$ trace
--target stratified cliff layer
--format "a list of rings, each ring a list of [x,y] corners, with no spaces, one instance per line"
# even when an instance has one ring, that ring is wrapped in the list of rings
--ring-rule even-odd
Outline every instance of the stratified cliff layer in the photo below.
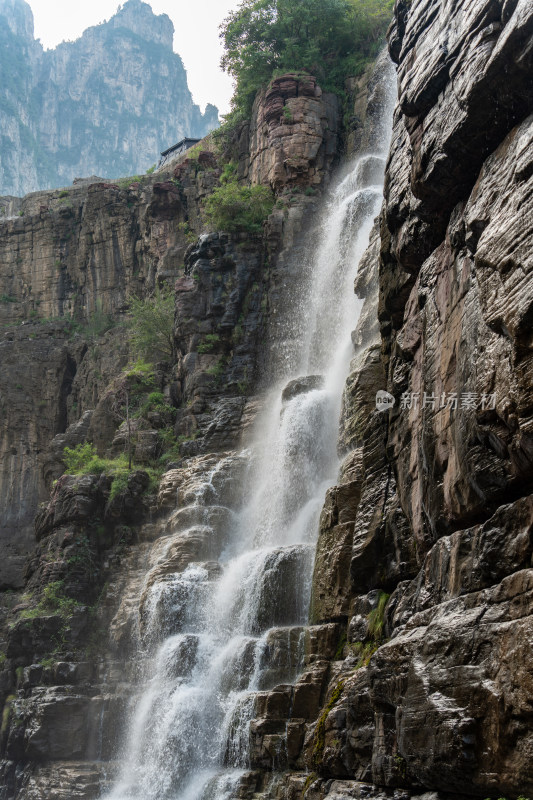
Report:
[[[389,36],[391,54],[398,65],[399,99],[387,172],[381,236],[370,249],[355,290],[369,297],[379,249],[379,317],[382,341],[373,337],[367,307],[354,338],[362,347],[347,385],[341,443],[356,450],[346,457],[343,483],[330,493],[323,513],[315,574],[313,614],[316,621],[348,620],[343,661],[334,659],[316,728],[308,730],[308,756],[294,762],[315,774],[286,777],[282,797],[307,788],[307,798],[434,792],[442,796],[528,796],[533,791],[531,711],[532,563],[531,365],[532,253],[533,11],[526,2],[400,2]],[[394,409],[385,413],[372,412],[374,392],[387,388],[397,400]]]
[[[533,153],[533,11],[527,2],[400,2],[389,35],[391,55],[398,65],[399,98],[386,177],[384,210],[356,280],[356,292],[367,300],[353,338],[357,352],[346,387],[339,446],[346,455],[339,485],[328,492],[322,516],[316,557],[311,618],[323,649],[310,649],[306,671],[295,685],[279,686],[261,702],[252,728],[254,766],[281,772],[263,783],[263,797],[320,799],[326,797],[530,797],[533,790],[531,707],[533,607],[533,546],[531,432],[532,197]],[[387,389],[396,400],[392,411],[375,411],[375,394]],[[338,644],[335,654],[326,648],[326,630]]]
[[[32,11],[24,0],[0,0],[0,29],[2,80],[0,91],[0,194],[20,196],[32,191],[67,185],[76,177],[95,175],[113,177],[143,172],[157,161],[160,152],[186,136],[201,137],[218,125],[217,109],[209,104],[204,115],[193,102],[182,61],[173,51],[173,24],[166,15],[155,16],[149,5],[138,0],[127,1],[109,21],[89,29],[76,41],[62,43],[53,50],[44,51],[40,43],[34,39]]]
[[[345,389],[338,447],[344,458],[337,486],[329,490],[321,516],[309,627],[273,628],[267,646],[273,688],[257,693],[250,729],[250,768],[237,791],[240,798],[291,800],[378,798],[441,800],[533,796],[531,708],[533,631],[531,387],[532,252],[533,12],[526,0],[398,0],[389,37],[391,55],[398,66],[399,97],[386,176],[385,204],[354,286],[365,305],[352,339],[356,352]],[[279,199],[262,237],[209,234],[187,246],[187,233],[200,233],[198,200],[213,187],[221,171],[210,155],[180,163],[174,172],[127,187],[97,184],[69,198],[53,193],[8,202],[12,218],[6,221],[5,321],[15,322],[44,305],[50,315],[101,307],[120,319],[129,292],[148,292],[159,277],[175,280],[177,360],[156,365],[152,379],[174,410],[145,410],[136,436],[136,460],[147,465],[170,415],[180,443],[179,460],[169,464],[156,494],[145,469],[136,469],[117,495],[105,476],[61,477],[36,518],[36,546],[24,528],[30,557],[22,577],[23,551],[14,551],[5,585],[27,591],[2,594],[2,774],[5,800],[94,799],[112,774],[132,679],[131,652],[147,639],[147,590],[153,582],[199,560],[213,576],[248,458],[238,451],[261,402],[256,379],[299,343],[285,340],[286,287],[304,285],[305,221],[316,200],[300,188],[324,185],[338,143],[335,104],[310,81],[282,77],[256,105],[254,118],[236,143],[241,174],[276,187]],[[28,360],[19,401],[9,383],[10,425],[34,426],[41,454],[22,448],[28,475],[44,497],[60,472],[63,446],[92,439],[102,454],[123,450],[125,432],[112,412],[117,375],[130,391],[149,392],[142,371],[125,372],[127,345],[116,327],[94,340],[81,333],[70,339],[64,321],[7,328],[5,340],[14,382],[18,363]],[[16,486],[14,509],[25,495],[20,469],[5,467],[4,486]],[[358,97],[357,113],[380,97],[379,79]],[[396,401],[391,411],[376,411],[375,394],[387,389]],[[2,465],[19,457],[20,429],[3,452]],[[188,504],[204,490],[207,474],[210,481],[199,522]],[[369,124],[348,134],[350,144],[366,140]],[[91,227],[99,231],[98,246],[83,246]],[[34,489],[23,523],[28,524],[39,493]],[[55,365],[53,374],[42,372],[45,357]],[[72,238],[79,243],[79,259],[69,251]]]
[[[264,336],[280,302],[283,264],[278,265],[278,254],[304,236],[303,230],[338,153],[339,116],[336,99],[317,88],[316,96],[302,95],[301,111],[313,123],[303,133],[296,123],[285,128],[287,153],[295,153],[291,132],[302,142],[308,137],[315,149],[293,179],[288,175],[263,234],[203,232],[202,201],[217,183],[223,169],[213,152],[203,151],[140,180],[82,182],[68,190],[35,193],[20,200],[7,198],[0,228],[1,247],[2,399],[0,495],[2,499],[0,654],[3,724],[0,732],[2,797],[38,798],[52,791],[57,798],[96,797],[114,771],[129,687],[136,678],[132,653],[139,646],[140,598],[149,563],[160,564],[161,575],[211,553],[216,542],[184,535],[176,505],[187,500],[216,465],[224,504],[231,506],[232,486],[241,480],[242,468],[233,451],[244,441],[261,400],[254,394],[264,355]],[[175,290],[175,357],[156,363],[148,374],[134,365],[123,323],[132,296],[144,297],[165,282]],[[106,476],[64,477],[63,448],[91,441],[101,456],[119,455],[125,447],[125,426],[114,410],[117,393],[126,389],[145,405],[134,421],[134,470],[117,495]],[[167,450],[161,486],[152,484],[148,470]],[[159,539],[167,534],[168,521],[177,539],[165,563]],[[274,156],[255,171],[257,182],[268,184]],[[299,79],[287,75],[285,81],[298,94]],[[245,135],[240,142],[244,153],[255,155]],[[307,178],[315,187],[308,195],[301,189]],[[151,406],[153,392],[165,400]],[[219,508],[212,515],[223,526]]]

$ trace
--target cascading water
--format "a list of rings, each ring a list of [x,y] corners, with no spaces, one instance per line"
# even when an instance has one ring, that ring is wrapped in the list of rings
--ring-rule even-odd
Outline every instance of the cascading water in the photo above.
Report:
[[[223,504],[224,482],[216,479],[224,471],[219,466],[207,474],[188,505],[171,516],[158,560],[175,566],[153,569],[146,582],[141,611],[144,636],[152,655],[131,721],[122,774],[106,800],[226,800],[234,796],[240,778],[248,765],[248,725],[254,713],[254,692],[295,679],[302,663],[298,656],[309,606],[313,558],[320,512],[326,489],[335,482],[339,464],[336,448],[338,423],[343,389],[353,351],[350,335],[359,311],[353,292],[353,281],[375,217],[381,205],[384,159],[389,140],[393,91],[379,111],[378,138],[370,152],[360,156],[331,193],[321,221],[320,246],[311,261],[309,293],[296,325],[304,332],[302,350],[287,362],[285,382],[295,379],[283,393],[280,386],[273,387],[265,407],[269,409],[257,425],[257,447],[236,459],[249,459],[248,477],[233,515]],[[273,657],[272,629],[289,643]],[[180,563],[178,554],[189,545],[200,555]],[[392,68],[386,68],[384,80],[392,84]]]

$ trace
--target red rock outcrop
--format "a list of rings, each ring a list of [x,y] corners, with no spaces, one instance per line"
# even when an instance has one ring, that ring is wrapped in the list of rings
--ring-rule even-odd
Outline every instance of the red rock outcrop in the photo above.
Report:
[[[254,184],[270,184],[277,192],[286,186],[318,186],[324,181],[337,154],[340,122],[340,107],[336,95],[324,93],[312,75],[288,74],[272,80],[266,92],[259,94],[255,101],[249,131],[249,151],[241,155],[241,171]]]

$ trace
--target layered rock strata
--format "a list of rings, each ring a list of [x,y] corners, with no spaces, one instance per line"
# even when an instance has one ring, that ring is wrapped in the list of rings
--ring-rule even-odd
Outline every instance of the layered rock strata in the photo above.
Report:
[[[3,199],[0,315],[4,326],[2,363],[7,379],[3,387],[1,495],[3,510],[1,583],[5,591],[1,603],[2,788],[5,798],[35,798],[50,792],[62,797],[95,797],[111,774],[121,740],[117,725],[123,724],[129,682],[136,681],[131,654],[143,646],[143,613],[138,601],[147,585],[147,563],[154,576],[181,569],[201,554],[209,565],[218,557],[216,541],[206,539],[206,526],[198,526],[197,536],[189,536],[190,517],[175,510],[196,502],[199,489],[209,478],[206,503],[213,502],[213,468],[220,477],[219,500],[231,510],[242,471],[233,450],[243,445],[260,401],[254,396],[271,299],[270,268],[283,244],[302,227],[305,212],[317,199],[300,192],[282,201],[264,235],[205,233],[201,202],[217,183],[222,169],[215,155],[207,150],[153,176],[110,183],[97,178],[77,183],[72,189]],[[157,363],[148,376],[132,364],[128,340],[121,329],[131,296],[144,297],[165,282],[175,289],[175,360]],[[62,477],[64,448],[90,441],[101,457],[115,457],[130,445],[137,468],[117,492],[110,477]],[[116,411],[116,395],[125,389],[146,403],[128,430]],[[173,454],[157,495],[150,477],[150,468],[170,445]],[[221,537],[224,527],[219,506],[208,513]],[[164,406],[151,408],[148,400],[154,391],[164,397]],[[328,179],[329,162],[324,164],[320,180]],[[39,501],[43,504],[34,528]]]
[[[271,687],[258,692],[250,734],[251,769],[237,790],[240,797],[318,800],[348,798],[414,798],[519,797],[532,793],[530,707],[531,664],[532,526],[530,443],[530,243],[533,16],[526,2],[399,2],[389,36],[391,55],[398,65],[399,98],[387,171],[384,208],[356,282],[356,292],[367,299],[353,339],[356,352],[345,392],[338,445],[344,457],[338,486],[329,491],[321,518],[309,628],[275,629],[268,644]],[[66,582],[86,546],[98,585],[108,584],[97,618],[112,631],[104,678],[84,672],[86,659],[76,650],[77,604],[64,637],[69,666],[48,661],[45,645],[55,633],[57,613],[14,626],[3,681],[6,797],[38,798],[51,788],[64,799],[75,777],[81,797],[92,798],[102,778],[96,759],[114,759],[113,730],[127,691],[122,654],[147,636],[147,584],[199,557],[215,578],[225,522],[219,519],[220,540],[197,528],[184,537],[190,501],[200,496],[209,509],[214,497],[200,486],[214,464],[228,465],[228,477],[214,487],[228,509],[235,507],[235,484],[247,466],[233,451],[243,440],[256,403],[238,390],[252,365],[276,364],[260,355],[258,317],[283,310],[283,286],[302,277],[295,264],[303,248],[300,221],[313,201],[312,195],[293,205],[283,193],[260,248],[216,234],[202,239],[185,253],[185,272],[177,278],[177,335],[181,356],[173,372],[157,371],[161,387],[179,408],[175,424],[190,460],[170,467],[156,496],[133,484],[116,507],[108,485],[62,479],[39,522],[40,548],[27,573],[32,588],[55,576]],[[302,174],[314,181],[310,158],[301,174],[284,164],[287,143],[277,129],[289,100],[316,101],[305,87],[285,99],[282,79],[271,99],[277,115],[257,132],[257,158],[243,158],[241,169],[257,169],[277,186],[297,186]],[[51,709],[73,708],[73,696],[85,715],[101,714],[103,697],[112,705],[95,748],[91,724],[83,744],[68,752],[54,751],[55,761],[35,765],[52,733],[59,736],[65,717]],[[178,173],[183,197],[195,196],[196,167],[186,163]],[[102,404],[62,436],[86,438],[84,426],[106,417]],[[396,401],[387,413],[375,411],[375,392],[387,389]],[[245,308],[251,350],[239,350],[239,318]],[[96,526],[87,543],[76,542],[89,512]],[[272,324],[264,341],[283,341],[284,327]],[[280,139],[268,161],[260,137]],[[298,343],[298,335],[276,355],[283,359]],[[227,392],[212,381],[220,373],[228,376]],[[3,617],[16,613],[4,598]],[[79,570],[80,586],[87,577],[87,565]],[[156,524],[142,521],[144,506]],[[263,284],[267,255],[270,273]]]
[[[315,578],[313,613],[316,621],[344,620],[346,634],[329,669],[329,685],[322,682],[321,712],[307,728],[303,748],[293,764],[308,771],[290,773],[271,786],[266,796],[292,797],[301,792],[308,798],[378,796],[487,797],[528,795],[533,789],[529,711],[531,616],[531,470],[529,441],[531,376],[528,325],[531,308],[530,241],[532,92],[531,71],[533,16],[527,3],[397,3],[389,37],[391,53],[398,65],[399,97],[387,174],[380,240],[370,249],[356,288],[368,292],[368,258],[376,270],[379,250],[379,338],[365,309],[353,342],[361,349],[347,385],[340,446],[354,448],[344,464],[341,485],[330,492],[322,517]],[[385,414],[372,411],[375,392],[387,388],[397,403]]]
[[[445,798],[527,796],[533,789],[530,724],[532,532],[531,517],[530,407],[531,213],[532,12],[527,3],[398,3],[389,35],[391,55],[398,65],[399,98],[386,177],[384,211],[356,283],[356,291],[367,299],[353,339],[357,352],[346,388],[340,435],[340,452],[347,452],[338,486],[329,491],[321,518],[311,613],[314,623],[337,623],[340,643],[325,673],[319,668],[312,679],[320,707],[308,721],[294,720],[301,733],[295,745],[292,715],[278,730],[286,773],[261,782],[263,798],[418,797]],[[396,398],[393,411],[377,413],[374,403],[377,390],[387,390]],[[272,716],[263,702],[255,726],[266,725]],[[270,752],[265,744],[255,758],[264,765]]]

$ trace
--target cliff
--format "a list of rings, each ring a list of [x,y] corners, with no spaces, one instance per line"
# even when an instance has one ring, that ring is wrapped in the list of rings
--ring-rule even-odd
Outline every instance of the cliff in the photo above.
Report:
[[[130,0],[107,22],[88,29],[78,41],[61,43],[55,50],[44,51],[33,35],[33,19],[30,7],[22,0],[3,0],[0,4],[0,36],[2,40],[1,136],[0,189],[1,194],[22,195],[32,191],[67,185],[76,177],[94,175],[111,177],[141,173],[157,161],[160,152],[184,136],[201,137],[219,124],[217,110],[209,104],[204,115],[192,101],[182,60],[173,51],[173,26],[167,15],[155,16],[148,5],[138,0]]]
[[[121,679],[134,647],[139,584],[146,577],[139,563],[172,508],[177,487],[221,462],[222,454],[244,442],[260,403],[254,392],[265,353],[262,344],[269,316],[280,301],[274,286],[276,254],[301,234],[302,220],[316,205],[320,187],[327,182],[335,155],[339,121],[335,98],[317,90],[318,99],[304,97],[301,111],[313,119],[320,140],[306,162],[316,188],[309,197],[290,178],[263,235],[203,233],[202,201],[218,182],[222,168],[213,152],[205,151],[195,158],[187,157],[152,176],[112,183],[83,181],[68,190],[34,193],[22,199],[5,198],[0,226],[1,267],[2,368],[3,372],[1,448],[2,546],[2,650],[4,713],[2,779],[8,796],[33,797],[53,786],[60,796],[71,797],[73,779],[79,783],[81,796],[92,796],[102,780],[102,764],[116,755],[125,696]],[[117,379],[127,381],[131,393],[147,400],[154,389],[166,397],[164,412],[149,407],[136,422],[135,470],[131,485],[114,500],[110,483],[92,479],[61,478],[63,448],[92,440],[103,457],[122,451],[124,431],[112,408]],[[158,363],[146,383],[142,373],[127,371],[133,355],[121,330],[131,296],[145,297],[164,282],[175,287],[177,360]],[[158,493],[141,467],[157,462],[166,450],[172,450]],[[21,727],[14,699],[18,683],[31,702],[22,713],[26,721]],[[114,677],[106,688],[97,660],[103,652]],[[46,666],[33,675],[25,690],[19,682],[32,663]],[[75,665],[63,679],[53,666],[61,660]],[[256,180],[267,184],[271,165],[266,159]],[[67,602],[46,600],[52,585]],[[110,652],[105,630],[114,630]],[[100,720],[110,712],[110,722],[100,729]],[[185,473],[180,469],[184,456],[190,460]],[[53,702],[43,701],[52,686]],[[287,150],[294,151],[289,128]],[[255,151],[242,138],[243,151]],[[33,519],[43,500],[38,523]],[[94,621],[86,611],[94,605]]]
[[[313,572],[310,617],[295,623],[301,575],[311,573],[309,550],[293,546],[253,554],[265,571],[237,574],[231,597],[239,617],[249,596],[256,598],[252,621],[214,692],[253,690],[226,725],[220,764],[238,773],[234,783],[215,785],[215,796],[285,800],[518,798],[533,793],[530,711],[532,617],[531,380],[531,258],[533,13],[527,2],[398,0],[389,34],[389,50],[398,70],[398,99],[385,175],[385,200],[360,263],[354,290],[364,302],[352,339],[354,354],[345,386],[337,442],[343,464],[321,510]],[[277,201],[262,234],[209,232],[202,228],[201,202],[219,182],[223,157],[206,151],[135,183],[102,183],[8,200],[0,228],[3,353],[9,376],[2,387],[2,491],[9,528],[3,534],[2,653],[2,777],[5,800],[94,798],[135,769],[147,797],[172,790],[172,762],[195,765],[205,749],[202,720],[185,705],[172,717],[174,692],[189,679],[205,641],[191,627],[191,618],[222,575],[240,514],[256,501],[243,488],[258,468],[251,437],[257,417],[271,405],[285,431],[291,399],[305,398],[322,385],[319,374],[302,375],[282,388],[279,406],[266,391],[297,359],[310,309],[310,252],[320,247],[313,221],[340,149],[341,133],[352,152],[378,152],[380,109],[387,105],[387,67],[380,61],[372,75],[350,83],[355,104],[349,131],[341,131],[337,102],[307,76],[283,75],[257,98],[252,119],[229,142],[240,178],[274,187]],[[130,346],[121,329],[131,295],[147,296],[164,279],[174,284],[176,358],[145,367],[131,364]],[[109,473],[63,476],[62,448],[91,440],[102,458],[122,452],[129,433],[113,409],[124,387],[139,400],[134,432],[135,468],[119,486]],[[261,534],[309,489],[309,466],[332,426],[310,441],[289,439],[269,470],[286,491],[263,501]],[[132,691],[147,714],[126,747],[134,761],[118,768]],[[371,154],[362,170],[370,186],[378,179],[380,159]],[[154,486],[152,467],[170,444],[162,475]],[[395,404],[387,410],[375,408],[378,391],[388,391]],[[325,327],[335,324],[336,307],[324,309]],[[287,472],[284,460],[303,465],[302,474]],[[196,694],[208,724],[214,711]],[[151,745],[139,751],[142,731]],[[319,351],[321,328],[311,341]]]
[[[531,796],[533,789],[529,688],[531,680],[532,575],[530,347],[528,330],[531,311],[531,147],[533,99],[531,72],[533,14],[528,3],[398,1],[389,35],[390,54],[398,66],[398,95],[381,218],[359,272],[355,289],[366,303],[353,338],[358,351],[346,387],[339,445],[346,455],[339,485],[329,492],[322,514],[313,585],[312,622],[339,626],[337,653],[314,656],[320,662],[300,679],[313,685],[320,701],[296,746],[291,723],[284,733],[282,705],[265,704],[261,722],[286,743],[289,771],[278,783],[275,797],[422,797],[443,798]],[[395,399],[393,410],[375,411],[374,397],[386,389]],[[267,736],[257,736],[257,763],[269,763]]]
[[[341,443],[357,449],[347,457],[344,482],[329,495],[322,519],[315,574],[313,613],[316,620],[348,619],[343,661],[333,660],[332,677],[318,724],[322,738],[309,738],[310,747],[320,744],[320,757],[299,762],[316,771],[305,797],[415,795],[432,791],[432,797],[528,796],[533,788],[529,710],[531,619],[531,464],[529,443],[531,364],[528,328],[531,310],[530,241],[532,94],[531,67],[533,16],[528,3],[406,3],[398,1],[389,35],[390,53],[398,65],[399,97],[387,170],[380,231],[366,257],[355,290],[368,300],[354,340],[363,346],[347,385]],[[372,394],[386,389],[396,398],[393,410],[371,413]],[[380,337],[369,328],[368,301],[379,304]],[[297,774],[287,779],[286,797],[306,780]]]

